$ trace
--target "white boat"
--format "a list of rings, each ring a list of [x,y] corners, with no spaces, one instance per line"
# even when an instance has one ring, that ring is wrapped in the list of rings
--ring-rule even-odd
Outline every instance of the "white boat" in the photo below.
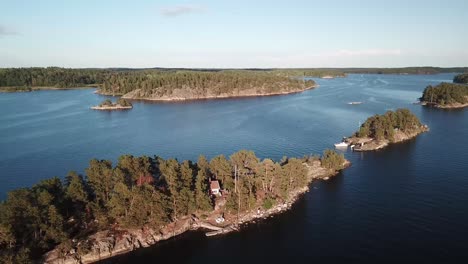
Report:
[[[344,142],[339,142],[341,143],[336,143],[333,145],[337,148],[339,148],[348,147],[348,143]]]
[[[349,105],[358,105],[362,104],[362,102],[348,102]]]

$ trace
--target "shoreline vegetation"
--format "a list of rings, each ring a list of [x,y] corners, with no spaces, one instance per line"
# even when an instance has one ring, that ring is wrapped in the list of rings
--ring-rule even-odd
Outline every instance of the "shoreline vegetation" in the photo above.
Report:
[[[288,76],[282,73],[276,74],[271,72],[251,71],[230,71],[208,72],[183,71],[171,72],[159,72],[155,71],[147,72],[127,72],[115,77],[105,80],[98,93],[108,95],[119,95],[126,99],[132,99],[158,101],[176,101],[240,97],[263,96],[297,93],[316,87],[314,80],[306,80],[301,77]]]
[[[39,90],[70,89],[89,87],[98,87],[103,94],[122,95],[140,89],[138,92],[133,92],[132,96],[157,98],[164,95],[170,96],[174,93],[173,97],[181,97],[180,93],[190,88],[196,90],[199,94],[182,94],[182,98],[206,97],[211,98],[234,96],[238,93],[244,93],[251,96],[255,94],[284,94],[295,89],[304,89],[315,85],[314,81],[303,78],[321,78],[326,79],[338,77],[344,77],[348,74],[432,74],[452,72],[466,72],[468,68],[409,67],[403,68],[335,68],[271,69],[209,69],[159,68],[131,69],[132,68],[72,69],[55,67],[39,68],[0,68],[0,92],[25,92]]]
[[[367,119],[361,126],[359,130],[352,136],[343,140],[348,144],[353,146],[353,151],[372,151],[382,149],[388,146],[388,145],[409,140],[424,132],[429,131],[428,125],[423,125],[416,116],[407,109],[398,109],[395,111],[388,111],[382,115],[375,115]]]
[[[341,155],[332,150],[325,150],[322,156],[305,156],[301,158],[284,158],[278,162],[268,159],[259,160],[252,151],[241,150],[227,158],[221,154],[208,161],[203,155],[195,162],[144,156],[122,155],[115,166],[108,160],[91,160],[85,176],[71,172],[62,180],[57,177],[41,181],[32,187],[10,191],[6,200],[0,203],[0,263],[27,263],[34,261],[49,263],[90,263],[121,254],[165,240],[187,231],[201,229],[209,231],[206,236],[228,233],[239,229],[244,224],[285,211],[307,190],[310,182],[316,179],[328,179],[351,164]]]
[[[114,103],[109,99],[104,100],[104,101],[97,106],[93,106],[89,109],[96,110],[125,110],[132,109],[133,107],[133,105],[129,102],[126,100],[122,98],[119,98],[116,103]]]
[[[468,85],[455,83],[442,83],[436,86],[427,86],[423,92],[422,96],[420,99],[421,104],[425,106],[429,106],[438,108],[443,109],[451,109],[468,107]],[[456,79],[461,75],[459,75],[454,78]]]
[[[99,86],[95,84],[90,84],[90,85],[79,87],[49,87],[45,86],[21,87],[0,87],[0,93],[6,93],[25,92],[43,91],[52,90],[72,90],[91,89],[96,88]]]
[[[468,84],[468,72],[466,73],[460,74],[455,76],[453,82],[455,83],[464,84]]]

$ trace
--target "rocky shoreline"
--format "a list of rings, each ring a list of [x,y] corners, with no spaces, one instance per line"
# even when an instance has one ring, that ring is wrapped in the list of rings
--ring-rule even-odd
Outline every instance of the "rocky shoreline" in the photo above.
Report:
[[[421,101],[421,105],[425,106],[438,108],[441,109],[459,109],[463,108],[468,107],[468,102],[463,104],[461,103],[448,104],[442,105],[436,103],[432,103],[423,101],[422,103]]]
[[[110,110],[128,110],[133,108],[133,106],[123,106],[118,105],[114,106],[96,106],[90,107],[90,109],[95,110],[105,110],[103,111]]]
[[[297,89],[289,91],[279,92],[266,93],[262,92],[257,92],[256,89],[247,90],[239,92],[236,94],[227,93],[223,93],[218,95],[206,94],[192,94],[189,89],[175,89],[171,96],[160,96],[156,95],[148,96],[142,95],[142,89],[137,89],[125,94],[123,94],[121,98],[135,100],[159,101],[162,102],[173,102],[188,101],[197,100],[220,99],[238,98],[249,97],[274,96],[291,94],[303,92],[304,91],[313,89],[318,87],[318,85],[313,85],[313,86],[302,88],[304,89]],[[110,95],[114,96],[114,93],[104,92],[101,90],[97,90],[96,93],[103,95]]]
[[[368,137],[360,138],[355,136],[348,138],[346,138],[344,142],[345,142],[352,146],[353,151],[363,152],[366,151],[373,151],[385,148],[391,144],[397,143],[409,140],[414,138],[420,134],[429,131],[429,127],[426,125],[422,125],[422,126],[408,133],[400,131],[396,131],[393,142],[387,139],[378,140]]]
[[[79,242],[87,244],[88,252],[80,252],[80,250],[74,249],[64,252],[57,248],[45,254],[42,263],[53,264],[91,263],[109,258],[117,255],[124,254],[139,248],[152,246],[159,242],[172,238],[188,231],[192,231],[201,229],[206,230],[212,230],[211,235],[215,235],[226,234],[240,229],[243,224],[247,224],[253,222],[258,219],[264,219],[289,210],[294,203],[305,193],[309,191],[309,186],[311,182],[317,179],[327,180],[340,172],[322,167],[319,161],[314,161],[310,164],[306,163],[302,164],[308,169],[308,185],[290,192],[287,201],[278,204],[267,210],[262,209],[252,210],[243,214],[238,218],[228,220],[222,225],[215,225],[203,220],[198,219],[196,216],[185,216],[176,221],[169,224],[159,230],[146,226],[138,229],[112,230],[101,231],[90,236],[85,241]],[[346,160],[342,167],[344,169],[350,166],[350,162]],[[77,244],[77,249],[81,246]]]

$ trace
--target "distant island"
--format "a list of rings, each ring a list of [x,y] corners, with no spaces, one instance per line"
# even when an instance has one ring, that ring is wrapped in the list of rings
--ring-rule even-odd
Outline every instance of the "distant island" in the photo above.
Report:
[[[166,72],[150,71],[140,71],[136,72],[129,72],[105,80],[98,92],[102,94],[122,95],[122,98],[129,99],[138,99],[160,101],[172,101],[221,98],[279,95],[301,92],[316,87],[314,80],[305,80],[298,77],[288,76],[283,73],[266,72],[258,71],[226,71],[212,72],[190,71],[170,71]]]
[[[129,102],[126,100],[122,98],[121,98],[115,103],[114,103],[109,99],[104,100],[102,103],[97,106],[90,107],[92,108],[90,109],[97,110],[123,110],[132,109],[133,107],[133,105]]]
[[[420,100],[422,105],[430,106],[444,109],[459,108],[468,107],[468,85],[463,84],[449,83],[442,83],[436,86],[427,86],[423,92],[423,94]],[[459,81],[464,81],[463,76],[458,76],[454,78]]]
[[[180,162],[175,159],[164,159],[157,157],[122,155],[115,166],[108,160],[91,160],[85,177],[71,171],[63,181],[56,177],[42,181],[30,188],[23,188],[9,192],[7,199],[0,203],[0,263],[27,263],[40,260],[45,263],[89,263],[134,250],[140,247],[147,247],[190,230],[203,229],[208,231],[207,236],[227,233],[239,229],[241,224],[260,218],[264,218],[287,210],[301,194],[307,191],[310,182],[315,179],[327,179],[351,164],[342,155],[330,150],[325,150],[322,156],[306,156],[302,158],[284,158],[278,162],[268,159],[260,160],[252,151],[242,150],[227,157],[220,155],[208,160],[201,155],[197,162],[187,161]]]
[[[398,109],[395,111],[388,111],[382,115],[375,115],[367,119],[361,126],[359,130],[352,136],[346,139],[345,142],[353,146],[353,151],[370,151],[384,148],[390,144],[405,141],[413,138],[420,134],[429,130],[427,126],[422,124],[416,116],[407,109]]]

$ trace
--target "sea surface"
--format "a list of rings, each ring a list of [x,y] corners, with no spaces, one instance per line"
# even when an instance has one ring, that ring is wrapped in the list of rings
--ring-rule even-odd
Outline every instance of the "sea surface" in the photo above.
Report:
[[[154,246],[111,259],[109,263],[153,263],[168,259],[173,263],[199,263],[211,261],[226,263],[278,263],[285,257],[291,262],[317,261],[324,262],[344,261],[355,263],[403,262],[428,263],[465,263],[468,256],[468,110],[438,110],[414,104],[426,86],[452,80],[455,74],[421,75],[368,75],[352,74],[345,78],[316,79],[320,87],[297,94],[267,97],[194,101],[179,103],[166,103],[134,102],[134,109],[127,111],[103,112],[88,109],[107,97],[94,94],[94,89],[61,91],[40,91],[28,93],[0,93],[0,199],[4,199],[9,190],[30,186],[42,179],[54,176],[64,177],[70,169],[82,173],[91,158],[117,160],[121,154],[160,156],[165,158],[196,159],[200,153],[210,157],[220,154],[229,155],[241,149],[254,150],[258,157],[278,160],[285,156],[299,156],[321,153],[345,136],[351,135],[368,116],[400,108],[410,108],[431,130],[406,143],[394,145],[382,151],[366,153],[345,152],[345,156],[352,162],[352,167],[326,182],[313,182],[310,192],[306,194],[285,214],[249,225],[240,232],[218,237],[206,238],[202,232],[191,232]],[[349,101],[363,101],[362,105],[348,105]]]

